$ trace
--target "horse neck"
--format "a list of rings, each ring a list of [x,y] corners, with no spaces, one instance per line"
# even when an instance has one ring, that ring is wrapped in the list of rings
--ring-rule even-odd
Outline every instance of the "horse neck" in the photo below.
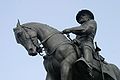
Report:
[[[53,28],[48,26],[49,25],[45,25],[37,27],[37,31],[38,39],[41,41],[45,40],[47,38],[52,34],[59,32],[59,31]]]

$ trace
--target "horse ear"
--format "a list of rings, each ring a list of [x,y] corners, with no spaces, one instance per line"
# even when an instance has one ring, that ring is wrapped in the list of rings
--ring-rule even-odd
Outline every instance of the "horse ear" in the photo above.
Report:
[[[13,28],[14,33],[17,43],[21,44],[20,43],[20,41],[19,37],[21,36],[22,32],[22,30],[19,19],[18,20],[16,27],[17,26],[16,28]]]
[[[19,19],[18,20],[17,27],[21,27]]]

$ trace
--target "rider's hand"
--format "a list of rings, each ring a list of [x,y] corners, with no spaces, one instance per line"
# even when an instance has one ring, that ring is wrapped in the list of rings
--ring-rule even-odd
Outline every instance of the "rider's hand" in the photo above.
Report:
[[[79,41],[77,39],[73,39],[72,41],[74,44],[79,45]]]
[[[61,32],[65,34],[72,32],[70,30],[70,29],[66,29]]]

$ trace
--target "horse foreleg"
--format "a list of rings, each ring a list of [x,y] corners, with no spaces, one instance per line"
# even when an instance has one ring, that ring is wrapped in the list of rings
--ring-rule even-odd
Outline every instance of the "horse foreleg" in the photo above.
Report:
[[[68,80],[68,77],[70,69],[70,64],[65,61],[61,64],[61,80]]]
[[[72,67],[72,65],[75,61],[77,59],[76,54],[77,53],[72,53],[64,59],[61,63],[61,80],[72,80],[71,72],[70,71]]]
[[[46,78],[46,80],[54,80],[50,74],[51,73],[47,73]]]

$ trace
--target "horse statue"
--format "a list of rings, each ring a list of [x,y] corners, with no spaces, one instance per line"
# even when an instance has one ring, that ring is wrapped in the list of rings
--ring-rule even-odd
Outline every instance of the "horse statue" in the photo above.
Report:
[[[34,56],[38,54],[39,53],[44,59],[44,66],[47,72],[46,80],[120,80],[120,70],[113,64],[108,63],[103,61],[100,61],[93,59],[93,63],[92,65],[88,64],[87,63],[81,55],[82,54],[78,54],[79,52],[79,50],[77,46],[71,43],[71,41],[61,32],[56,29],[53,28],[48,25],[40,23],[33,22],[27,23],[20,25],[20,23],[18,20],[17,27],[13,29],[15,34],[15,36],[17,43],[22,45],[27,50],[29,55],[32,56]],[[43,50],[43,47],[45,51],[45,55],[41,54]],[[92,67],[92,71],[88,70]],[[42,43],[42,47],[41,45]]]

